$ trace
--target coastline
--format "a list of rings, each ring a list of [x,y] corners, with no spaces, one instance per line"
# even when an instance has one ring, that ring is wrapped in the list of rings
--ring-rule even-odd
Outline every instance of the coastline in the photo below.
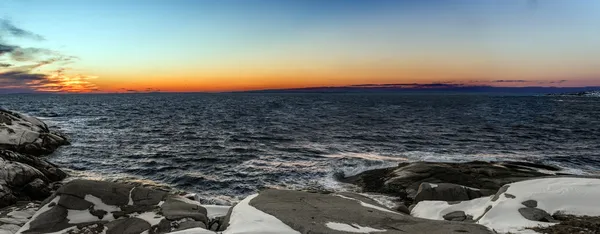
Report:
[[[398,229],[406,230],[410,233],[446,233],[447,229],[466,230],[470,233],[514,232],[533,231],[522,226],[502,226],[498,230],[497,220],[485,216],[504,209],[497,200],[521,197],[524,189],[515,192],[509,189],[536,179],[540,184],[564,181],[563,186],[582,184],[591,187],[591,192],[600,194],[600,180],[596,178],[563,174],[558,167],[522,162],[469,162],[465,163],[403,162],[394,167],[369,170],[351,176],[337,175],[338,181],[359,186],[363,193],[397,197],[393,210],[372,199],[356,193],[323,191],[264,190],[241,201],[235,206],[204,205],[195,196],[181,196],[154,189],[129,184],[84,180],[74,180],[61,185],[67,174],[41,157],[68,143],[67,139],[58,133],[50,132],[45,124],[34,117],[2,110],[4,126],[12,126],[23,132],[14,145],[4,146],[0,153],[6,165],[21,169],[20,173],[7,171],[5,179],[10,190],[4,189],[2,215],[0,229],[13,233],[43,233],[47,232],[74,233],[124,233],[128,230],[139,230],[130,233],[235,233],[242,230],[247,233],[264,233],[269,230],[273,233],[339,233],[372,232],[397,233]],[[523,214],[520,209],[522,225],[536,225],[530,228],[556,227],[562,225],[556,221],[564,219],[565,208],[570,215],[598,215],[593,210],[568,210],[569,206],[558,205],[553,210],[543,211],[535,205],[528,210],[538,215]],[[19,135],[16,130],[3,132],[9,140]],[[495,202],[492,208],[477,208],[488,200]],[[312,204],[320,203],[309,210],[302,201],[308,201]],[[251,214],[260,217],[259,221],[243,218]],[[550,197],[554,196],[547,186],[543,187]],[[57,215],[63,219],[50,218]],[[15,206],[5,206],[12,202]]]

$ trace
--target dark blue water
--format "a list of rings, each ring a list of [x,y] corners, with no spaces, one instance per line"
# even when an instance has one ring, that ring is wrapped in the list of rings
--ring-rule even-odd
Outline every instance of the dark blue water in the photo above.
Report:
[[[453,95],[350,94],[115,94],[107,95],[0,95],[0,106],[37,116],[69,135],[73,145],[62,148],[48,158],[53,162],[73,170],[74,174],[107,178],[126,178],[163,184],[205,196],[233,200],[265,187],[303,188],[320,186],[335,187],[331,174],[336,171],[355,173],[364,169],[392,165],[405,160],[457,161],[478,160],[527,160],[562,166],[571,172],[586,173],[600,171],[600,98],[570,97],[536,97]]]

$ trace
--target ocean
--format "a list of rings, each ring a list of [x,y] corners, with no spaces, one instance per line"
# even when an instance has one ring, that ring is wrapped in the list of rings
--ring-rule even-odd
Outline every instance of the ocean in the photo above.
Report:
[[[267,187],[299,189],[323,188],[337,190],[348,189],[334,180],[335,174],[352,175],[368,169],[392,166],[400,162],[423,160],[431,161],[514,160],[537,162],[565,167],[565,172],[581,174],[600,172],[600,98],[586,97],[470,95],[464,94],[331,93],[269,93],[172,94],[168,93],[147,94],[67,94],[63,95],[39,94],[0,95],[0,106],[38,117],[68,136],[73,145],[62,147],[47,159],[69,170],[74,177],[128,180],[169,187],[198,194],[201,198],[218,203],[234,201]]]

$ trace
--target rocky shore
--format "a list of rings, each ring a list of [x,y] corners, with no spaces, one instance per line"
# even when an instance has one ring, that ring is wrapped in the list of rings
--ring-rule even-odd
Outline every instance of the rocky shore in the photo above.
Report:
[[[191,233],[257,233],[442,233],[600,233],[600,179],[563,174],[558,167],[520,162],[489,162],[443,163],[424,162],[402,163],[395,167],[366,171],[354,176],[336,175],[339,181],[358,185],[364,193],[317,191],[298,191],[269,189],[248,197],[234,206],[204,205],[190,197],[184,197],[156,189],[120,183],[86,180],[74,180],[64,184],[60,183],[67,175],[55,165],[46,161],[43,156],[68,143],[65,137],[50,130],[41,120],[25,115],[0,109],[0,153],[2,170],[0,174],[0,234],[12,233],[176,233],[180,234]],[[387,207],[370,198],[374,194],[383,194],[397,198],[395,208]]]

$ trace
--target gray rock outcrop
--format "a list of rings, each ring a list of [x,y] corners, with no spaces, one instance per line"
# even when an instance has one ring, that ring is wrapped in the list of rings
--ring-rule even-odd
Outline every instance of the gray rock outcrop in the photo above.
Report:
[[[66,138],[59,133],[50,131],[47,125],[38,119],[24,114],[11,111],[0,108],[0,149],[4,149],[25,154],[36,155],[36,156],[49,154],[53,152],[59,147],[63,145],[69,144]]]
[[[64,185],[42,204],[43,205],[34,219],[30,220],[19,232],[24,234],[29,233],[49,233],[69,230],[69,233],[113,233],[140,233],[146,231],[150,233],[166,233],[176,230],[182,230],[188,228],[208,226],[209,221],[206,209],[197,203],[182,197],[171,195],[164,191],[155,190],[131,185],[100,181],[80,180],[74,180]]]
[[[364,192],[373,192],[387,194],[401,198],[407,206],[413,204],[421,183],[432,183],[437,184],[448,183],[460,185],[478,189],[496,191],[505,184],[550,175],[538,171],[541,169],[551,171],[557,171],[561,169],[551,166],[520,162],[491,162],[473,161],[475,162],[461,163],[421,162],[405,163],[401,163],[396,167],[372,170],[366,171],[357,175],[338,179],[342,182],[355,184],[361,187]]]
[[[274,216],[293,229],[301,233],[321,234],[341,234],[353,233],[352,230],[344,231],[329,227],[328,223],[346,224],[350,227],[366,227],[379,230],[378,233],[493,233],[481,225],[457,222],[438,221],[422,219],[391,211],[378,205],[369,204],[365,205],[360,200],[343,195],[314,193],[285,190],[266,190],[250,201],[250,205],[266,213]]]

